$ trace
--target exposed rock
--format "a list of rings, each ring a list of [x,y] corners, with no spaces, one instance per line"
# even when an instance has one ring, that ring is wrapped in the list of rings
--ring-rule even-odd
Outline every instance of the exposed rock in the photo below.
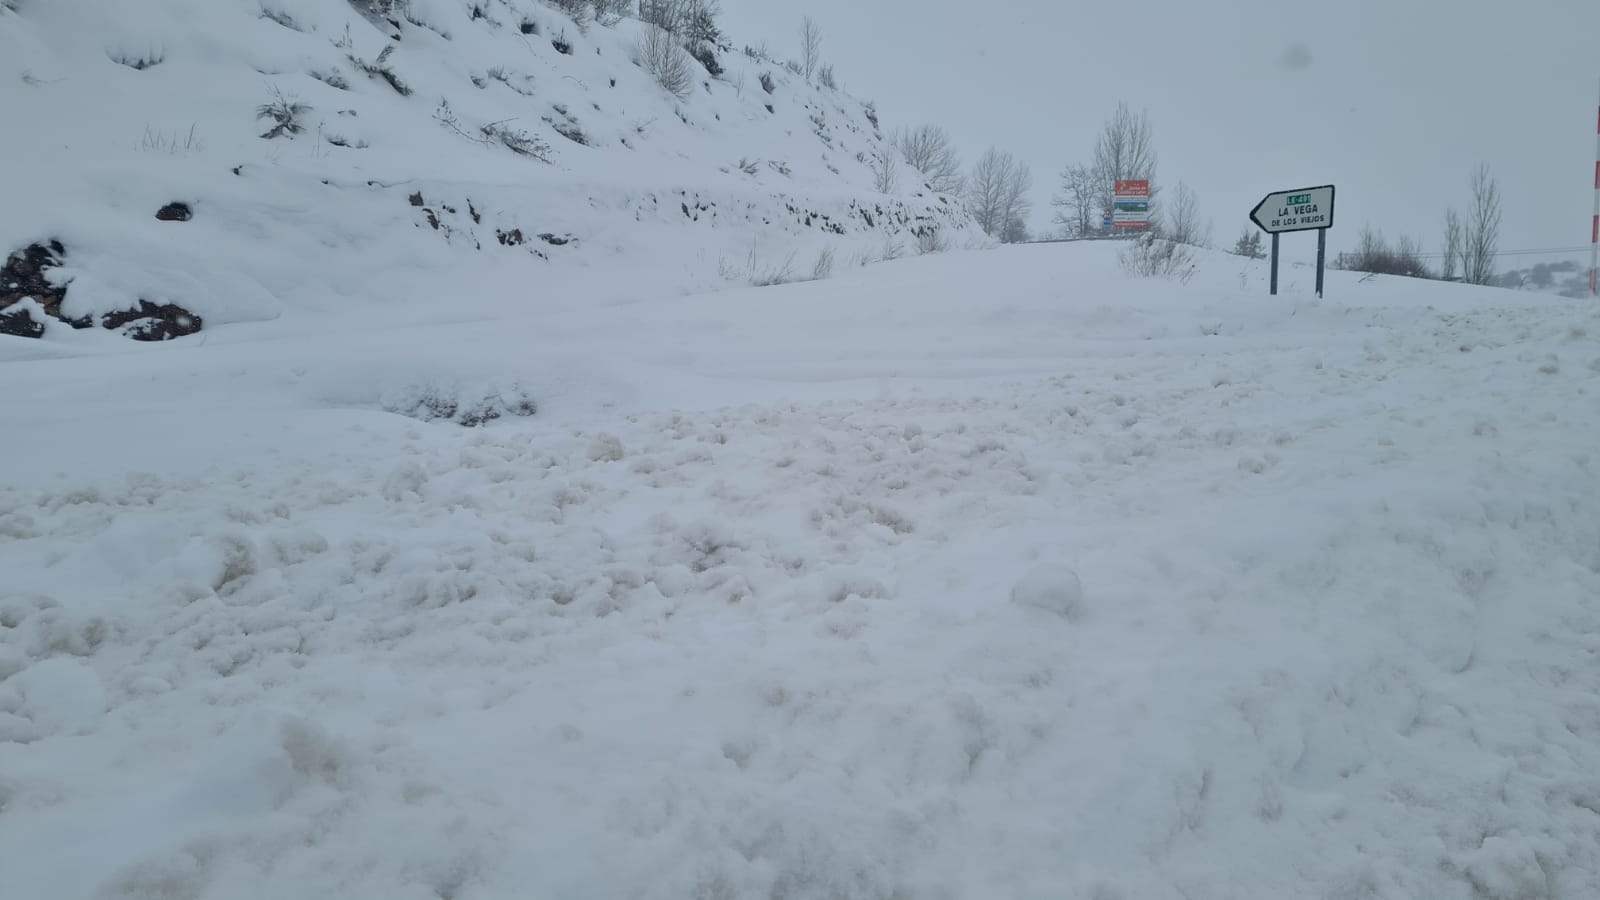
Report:
[[[173,221],[186,222],[192,218],[192,210],[188,204],[180,202],[172,202],[160,209],[156,215],[157,219],[163,221]]]
[[[36,243],[11,255],[0,273],[0,333],[36,338],[42,336],[48,318],[54,318],[78,329],[91,328],[95,323],[93,316],[69,318],[60,311],[70,285],[51,283],[47,272],[62,265],[66,250],[58,240]],[[108,313],[100,317],[100,324],[107,329],[121,330],[124,335],[136,340],[159,341],[193,334],[201,329],[202,318],[175,304],[157,304],[141,298],[138,308]]]
[[[0,334],[32,338],[42,337],[45,329],[44,323],[34,319],[33,312],[39,307],[35,302],[28,301],[16,304],[0,312]]]
[[[52,284],[47,276],[48,271],[61,265],[66,250],[59,241],[52,240],[47,243],[36,243],[11,255],[0,270],[0,311],[29,298],[37,302],[46,315],[66,322],[76,328],[87,328],[93,324],[90,318],[69,319],[61,313],[60,306],[66,296],[67,285]]]
[[[202,327],[202,318],[174,304],[157,304],[141,299],[137,309],[120,311],[106,314],[101,319],[102,326],[108,329],[120,329],[125,336],[142,341],[162,341],[197,333]]]

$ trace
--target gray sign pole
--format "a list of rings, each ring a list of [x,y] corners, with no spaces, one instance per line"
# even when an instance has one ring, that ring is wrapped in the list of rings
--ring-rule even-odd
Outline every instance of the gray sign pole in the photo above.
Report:
[[[1270,295],[1276,296],[1278,291],[1279,253],[1279,233],[1273,232],[1272,237],[1270,272]]]
[[[1318,229],[1318,245],[1316,279],[1316,295],[1319,300],[1323,297],[1324,276],[1327,228]]]

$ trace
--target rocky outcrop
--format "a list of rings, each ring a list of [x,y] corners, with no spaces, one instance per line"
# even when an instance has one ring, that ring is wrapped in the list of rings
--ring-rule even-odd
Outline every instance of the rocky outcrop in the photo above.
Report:
[[[49,272],[62,266],[67,250],[59,240],[33,244],[10,255],[0,273],[0,334],[34,338],[42,337],[52,319],[81,330],[97,324],[92,316],[71,317],[62,312],[62,306],[68,295],[70,281],[53,279]],[[140,299],[137,307],[103,314],[98,324],[107,329],[116,330],[136,341],[161,341],[192,334],[202,329],[201,317],[175,304],[160,304]]]

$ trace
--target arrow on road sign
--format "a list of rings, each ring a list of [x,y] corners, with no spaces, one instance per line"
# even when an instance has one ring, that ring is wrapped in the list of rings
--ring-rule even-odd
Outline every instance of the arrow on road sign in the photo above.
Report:
[[[1266,233],[1279,233],[1330,228],[1333,224],[1335,192],[1333,184],[1278,192],[1267,195],[1251,212],[1250,219]]]

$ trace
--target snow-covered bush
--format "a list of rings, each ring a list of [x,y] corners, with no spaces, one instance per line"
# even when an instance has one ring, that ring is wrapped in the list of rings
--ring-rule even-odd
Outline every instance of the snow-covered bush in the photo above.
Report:
[[[422,421],[444,420],[466,427],[477,427],[506,416],[527,417],[537,413],[537,402],[525,387],[516,383],[501,387],[481,387],[471,388],[456,384],[425,383],[409,385],[390,393],[382,399],[381,405],[386,411]]]
[[[302,119],[311,109],[308,105],[286,96],[275,87],[271,99],[257,108],[257,118],[272,121],[272,128],[260,135],[263,139],[274,139],[285,135],[292,136],[303,133],[305,129]]]
[[[1195,258],[1189,247],[1174,241],[1157,238],[1153,235],[1148,234],[1141,237],[1121,253],[1120,260],[1125,271],[1132,276],[1177,279],[1186,284],[1193,275],[1195,268]]]

